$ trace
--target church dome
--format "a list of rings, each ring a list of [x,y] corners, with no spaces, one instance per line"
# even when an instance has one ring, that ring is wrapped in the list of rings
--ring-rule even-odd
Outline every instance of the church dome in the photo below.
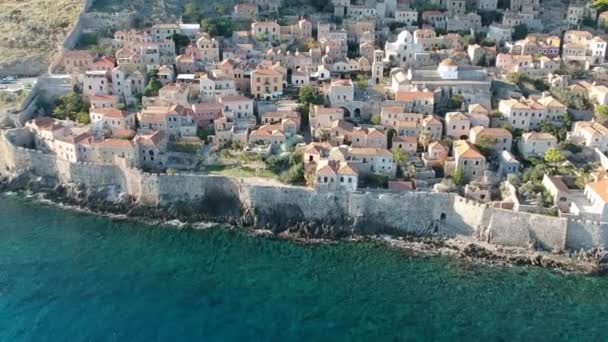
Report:
[[[404,30],[398,34],[397,42],[403,43],[405,42],[409,42],[413,41],[413,38],[411,33],[407,30]]]

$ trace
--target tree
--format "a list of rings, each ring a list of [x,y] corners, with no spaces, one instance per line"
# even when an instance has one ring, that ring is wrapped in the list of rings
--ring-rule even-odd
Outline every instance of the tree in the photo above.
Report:
[[[507,175],[507,181],[513,185],[513,186],[517,187],[521,185],[521,179],[517,174],[511,173]]]
[[[398,148],[395,147],[391,149],[391,154],[392,152],[393,159],[397,165],[403,167],[406,163],[408,159],[408,155],[402,150]]]
[[[90,121],[90,116],[88,111],[81,111],[77,113],[76,112],[75,121],[76,121],[83,124],[90,124],[91,120]]]
[[[479,10],[478,13],[480,15],[482,23],[482,26],[488,26],[493,23],[496,22],[501,22],[502,20],[503,15],[502,13],[495,10]]]
[[[591,28],[596,29],[598,25],[597,24],[593,17],[586,16],[582,19],[581,23],[583,27],[587,27]]]
[[[322,142],[329,141],[330,137],[330,133],[328,131],[319,129],[316,129],[314,134],[316,139]]]
[[[366,89],[368,85],[368,81],[366,77],[364,75],[360,74],[358,74],[356,78],[356,82],[355,83],[357,87],[360,91],[362,91]]]
[[[157,79],[159,78],[152,78],[148,83],[144,89],[143,96],[149,97],[152,96],[156,96],[158,95],[158,91],[163,87],[162,83]]]
[[[310,85],[305,85],[299,89],[297,97],[297,102],[301,105],[307,108],[312,104],[320,104],[322,101],[322,99],[315,88]]]
[[[493,140],[486,136],[481,136],[476,140],[475,145],[475,147],[487,158],[493,155],[495,151],[495,143]]]
[[[83,100],[82,96],[73,92],[59,97],[57,101],[53,110],[53,117],[57,119],[63,120],[67,119],[75,121],[86,124],[90,122],[89,114],[88,110],[89,108],[89,104]]]
[[[370,120],[374,125],[379,125],[381,121],[381,115],[377,113],[375,114],[373,114]]]
[[[176,54],[180,54],[180,52],[182,48],[187,46],[190,44],[190,40],[188,36],[176,33],[172,35],[172,40],[174,41],[175,49]]]
[[[554,97],[560,102],[569,108],[580,110],[592,110],[593,106],[590,100],[586,97],[584,95],[567,90],[562,90],[554,87],[550,89],[550,94]],[[577,76],[573,78],[578,78]]]
[[[211,36],[222,36],[226,37],[231,36],[234,28],[234,24],[230,18],[224,17],[216,17],[204,19],[201,23],[201,30],[207,33]]]
[[[191,1],[184,6],[183,15],[184,19],[185,19],[191,22],[198,22],[200,19],[200,12],[201,12],[197,2],[195,1]]]
[[[454,172],[451,177],[453,183],[458,186],[461,186],[465,185],[466,182],[466,178],[463,170],[459,168],[457,168]]]
[[[595,108],[595,118],[598,122],[603,123],[607,121],[608,119],[608,106],[606,105],[597,105]]]
[[[348,58],[354,58],[358,56],[359,54],[359,47],[357,43],[352,41],[348,41],[350,42],[347,42],[347,54]]]
[[[227,9],[227,8],[224,4],[220,3],[219,3],[215,5],[215,9],[217,13],[221,15],[225,15],[228,14]]]
[[[528,29],[527,25],[522,23],[513,27],[513,31],[512,38],[514,40],[520,40],[525,38],[528,34]]]
[[[548,149],[545,153],[544,160],[548,163],[555,167],[558,164],[564,161],[565,157],[563,153],[559,148],[553,147]]]
[[[423,150],[426,151],[428,146],[431,142],[432,138],[431,133],[426,130],[422,130],[424,131],[421,131],[418,137],[418,139],[419,143],[423,146]]]
[[[464,102],[464,98],[461,94],[456,94],[451,97],[450,97],[448,101],[447,108],[449,110],[459,110]]]
[[[514,84],[518,84],[520,81],[521,73],[511,72],[506,75],[505,80],[510,83]]]
[[[599,12],[607,11],[608,9],[608,0],[595,0],[592,2],[592,6]]]
[[[287,170],[280,174],[279,178],[283,183],[292,184],[296,184],[305,183],[304,167],[302,161],[293,165]]]
[[[318,44],[317,40],[310,38],[304,42],[304,47],[306,51],[309,51],[314,48],[318,47],[319,44]]]
[[[148,80],[152,79],[153,78],[158,78],[158,69],[150,69],[147,73],[146,75]]]

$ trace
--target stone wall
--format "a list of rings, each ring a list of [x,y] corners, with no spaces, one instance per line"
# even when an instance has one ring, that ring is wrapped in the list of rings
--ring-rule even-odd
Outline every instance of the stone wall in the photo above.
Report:
[[[60,183],[71,184],[97,192],[103,190],[111,201],[121,195],[130,195],[141,204],[155,206],[179,203],[203,212],[209,217],[231,217],[237,219],[249,214],[255,226],[262,227],[274,226],[285,227],[302,222],[317,222],[355,233],[388,233],[426,235],[461,236],[480,239],[498,245],[525,247],[535,246],[552,251],[606,246],[608,239],[608,225],[585,221],[498,209],[451,194],[424,192],[393,193],[378,191],[347,193],[318,192],[305,187],[260,185],[244,179],[229,177],[191,174],[149,174],[130,168],[124,163],[120,165],[103,165],[84,163],[71,163],[37,151],[15,146],[27,146],[30,142],[22,129],[3,131],[0,140],[0,174],[13,177],[25,173],[56,180]]]
[[[608,223],[574,218],[570,218],[568,221],[568,226],[566,240],[566,244],[567,248],[573,250],[588,249],[596,247],[600,247],[604,248],[608,247]]]

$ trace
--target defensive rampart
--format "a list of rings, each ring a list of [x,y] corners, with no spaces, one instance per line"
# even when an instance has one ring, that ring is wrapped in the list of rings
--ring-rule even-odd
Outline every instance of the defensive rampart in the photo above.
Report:
[[[20,147],[28,145],[27,136],[16,129],[3,132],[0,138],[0,173],[6,176],[15,177],[24,173],[51,180],[59,184],[72,185],[93,191],[104,190],[110,200],[123,195],[129,195],[142,205],[159,206],[180,203],[185,206],[194,203],[210,217],[218,216],[238,218],[246,214],[251,216],[254,225],[260,227],[290,225],[300,222],[316,222],[356,233],[406,233],[420,235],[466,236],[499,245],[526,247],[538,247],[552,251],[583,248],[604,247],[608,238],[607,225],[594,222],[518,212],[490,207],[453,194],[422,192],[393,193],[380,191],[345,193],[318,192],[305,187],[264,185],[246,179],[196,174],[150,174],[122,165],[103,165],[87,163],[71,163],[41,152]]]

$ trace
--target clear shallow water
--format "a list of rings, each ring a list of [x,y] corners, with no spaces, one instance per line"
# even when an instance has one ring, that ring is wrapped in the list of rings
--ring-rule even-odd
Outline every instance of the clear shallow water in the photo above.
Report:
[[[608,279],[561,275],[538,268],[489,268],[460,263],[443,258],[420,258],[366,243],[343,243],[333,246],[303,246],[289,242],[250,237],[238,232],[221,229],[198,231],[129,223],[37,205],[16,197],[0,197],[0,341],[164,341],[183,340],[218,341],[301,340],[306,341],[369,340],[608,340]]]

